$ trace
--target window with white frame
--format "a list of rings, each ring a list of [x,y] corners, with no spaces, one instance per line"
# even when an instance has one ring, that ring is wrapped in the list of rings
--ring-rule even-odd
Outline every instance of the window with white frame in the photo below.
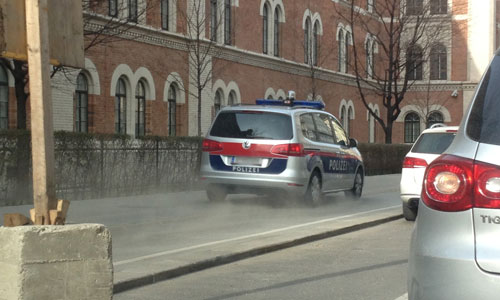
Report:
[[[220,110],[222,106],[222,97],[223,99],[222,93],[220,89],[218,89],[215,94],[214,103],[214,113],[217,114]]]
[[[338,68],[339,72],[346,72],[345,66],[346,64],[346,53],[345,40],[345,36],[343,28],[339,29],[337,38],[338,42]]]
[[[118,15],[118,0],[109,0],[108,3],[108,15],[112,17],[117,17]]]
[[[232,17],[231,0],[225,0],[224,9],[224,43],[228,45],[232,45]]]
[[[168,135],[171,136],[176,136],[177,132],[176,123],[176,111],[177,97],[177,93],[178,89],[176,83],[172,83],[170,86],[168,94]]]
[[[353,118],[354,120],[354,115],[353,108],[350,106],[349,105],[347,116],[347,127],[345,129],[348,136],[352,135],[351,134],[352,126],[353,121],[352,123]]]
[[[122,134],[126,134],[126,114],[127,110],[126,107],[127,97],[127,93],[126,84],[124,78],[119,78],[116,89],[115,94],[115,133]]]
[[[263,53],[267,54],[268,52],[269,32],[269,8],[269,4],[266,2],[263,9],[263,30],[262,34],[263,40],[263,46],[262,44],[263,49]]]
[[[314,24],[313,31],[312,50],[312,62],[314,66],[317,66],[318,64],[319,43],[319,21],[316,21]]]
[[[169,30],[169,0],[161,0],[161,21],[162,29],[167,30]]]
[[[136,0],[128,0],[128,20],[132,22],[137,22],[138,20],[138,1]]]
[[[77,78],[77,82],[75,94],[75,132],[88,132],[88,81],[86,77],[83,73],[80,73]]]
[[[426,123],[427,128],[430,128],[432,125],[437,124],[441,124],[444,122],[444,118],[442,113],[438,111],[434,111],[430,113],[427,119],[427,125]]]
[[[448,0],[430,0],[430,14],[434,15],[441,14],[447,14],[448,8]]]
[[[278,57],[280,54],[280,23],[281,13],[279,7],[275,7],[274,20],[274,35],[273,33],[274,40],[274,56]]]
[[[228,101],[228,105],[233,105],[237,103],[237,97],[235,91],[231,91],[229,94]]]
[[[411,112],[405,116],[404,123],[404,139],[405,143],[413,143],[418,137],[420,133],[420,118],[417,113]]]
[[[368,38],[365,45],[366,57],[366,73],[368,78],[373,78],[375,62],[374,63],[375,55],[375,49],[376,43],[374,39],[370,37],[371,38]]]
[[[367,0],[367,11],[369,12],[373,12],[375,3],[374,1],[376,0]]]
[[[346,73],[348,72],[349,60],[350,59],[349,54],[349,47],[348,47],[351,41],[351,37],[350,32],[346,30],[345,35],[345,43],[344,48],[345,46],[344,54],[345,58],[344,59],[344,72]]]
[[[416,45],[408,48],[407,52],[406,63],[406,71],[408,75],[408,80],[423,80],[423,74],[422,72],[423,68],[423,55],[422,48]]]
[[[6,69],[1,65],[0,66],[0,130],[4,130],[8,129],[8,115],[9,97],[9,93],[8,78]]]
[[[311,53],[310,55],[311,47],[310,42],[312,30],[311,27],[311,18],[309,17],[307,17],[305,22],[304,35],[304,53],[305,55],[304,60],[306,64],[309,64],[311,61]]]
[[[211,40],[217,42],[217,30],[219,26],[218,6],[218,4],[217,0],[210,0],[210,30]]]
[[[421,15],[423,12],[423,0],[406,0],[406,14],[409,15]]]
[[[343,128],[346,129],[347,127],[347,121],[348,123],[347,115],[347,111],[346,106],[342,106],[341,108],[340,115],[341,123]]]
[[[447,51],[445,46],[441,44],[437,44],[432,47],[430,51],[430,80],[447,80]]]
[[[145,134],[145,122],[146,100],[146,96],[144,83],[141,81],[139,81],[136,88],[136,114],[135,135],[138,136],[144,136]]]

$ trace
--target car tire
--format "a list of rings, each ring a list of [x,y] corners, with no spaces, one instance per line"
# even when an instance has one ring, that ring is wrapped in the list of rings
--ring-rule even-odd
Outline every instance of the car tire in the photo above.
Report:
[[[319,172],[315,171],[312,175],[309,181],[308,187],[305,196],[305,202],[310,205],[313,206],[317,206],[322,203],[323,199],[322,186],[322,180]]]
[[[358,170],[354,178],[354,181],[353,186],[350,190],[346,191],[345,192],[346,197],[348,197],[354,199],[358,199],[361,197],[363,189],[364,181],[364,179],[361,170]]]
[[[408,221],[415,221],[416,219],[417,213],[417,209],[415,208],[410,207],[408,203],[407,202],[403,202],[402,205],[402,209],[404,218]]]
[[[206,189],[206,193],[208,198],[210,202],[223,202],[227,196],[227,192],[226,188],[220,185],[216,185],[212,184],[213,185],[209,185]]]

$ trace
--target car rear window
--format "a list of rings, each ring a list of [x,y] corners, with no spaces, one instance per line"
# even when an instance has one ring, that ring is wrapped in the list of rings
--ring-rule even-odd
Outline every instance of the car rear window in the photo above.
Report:
[[[430,133],[422,134],[415,143],[411,151],[416,153],[439,154],[443,153],[449,146],[453,140],[456,133],[446,132],[441,133]]]
[[[484,77],[476,96],[466,128],[468,136],[477,142],[500,145],[500,85],[498,84],[500,81],[500,58],[497,54],[493,60]]]
[[[219,113],[214,123],[210,132],[210,135],[218,137],[236,138],[257,139],[288,140],[293,138],[293,134],[291,118],[289,115],[268,112],[252,111],[228,111]]]

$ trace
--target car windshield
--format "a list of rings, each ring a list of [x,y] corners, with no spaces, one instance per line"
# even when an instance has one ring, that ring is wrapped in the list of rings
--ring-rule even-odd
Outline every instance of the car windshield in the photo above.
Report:
[[[261,139],[286,140],[293,138],[291,116],[283,114],[257,111],[228,111],[226,112],[221,112],[217,117],[210,132],[210,135],[220,137],[234,138]]]
[[[422,134],[416,142],[411,151],[417,153],[436,154],[440,154],[444,152],[449,146],[453,140],[456,133],[452,132],[443,132],[439,133],[430,133]]]
[[[500,88],[498,84],[500,80],[500,58],[498,53],[493,60],[483,79],[481,86],[477,93],[476,99],[472,108],[470,117],[467,126],[467,134],[474,140],[484,143],[500,145],[500,119],[498,115],[500,111]]]

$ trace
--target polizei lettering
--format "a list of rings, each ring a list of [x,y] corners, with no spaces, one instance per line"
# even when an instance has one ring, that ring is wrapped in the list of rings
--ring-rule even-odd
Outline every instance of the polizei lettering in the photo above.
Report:
[[[482,222],[486,224],[486,223],[491,224],[500,224],[500,216],[493,216],[495,217],[484,215],[479,216],[482,218]]]
[[[253,173],[259,173],[260,171],[260,169],[256,167],[249,167],[233,166],[232,169],[233,172]]]
[[[347,171],[348,168],[348,164],[346,160],[330,160],[329,163],[329,169],[334,172],[339,171]]]

